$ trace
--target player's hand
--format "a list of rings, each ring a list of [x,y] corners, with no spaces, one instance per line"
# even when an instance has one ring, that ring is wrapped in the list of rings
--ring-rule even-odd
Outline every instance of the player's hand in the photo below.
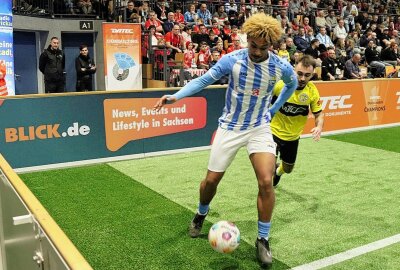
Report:
[[[154,109],[157,111],[159,111],[165,104],[170,103],[174,103],[176,101],[176,97],[175,97],[171,95],[164,95],[157,101],[153,108]]]
[[[314,127],[311,131],[314,141],[319,141],[319,140],[321,136],[322,129],[318,127]]]

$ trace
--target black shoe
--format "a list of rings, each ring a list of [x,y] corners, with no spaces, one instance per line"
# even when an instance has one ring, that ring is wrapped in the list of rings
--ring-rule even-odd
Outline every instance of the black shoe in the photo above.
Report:
[[[274,187],[277,186],[280,180],[281,176],[279,176],[276,174],[276,170],[275,169],[273,180],[273,185]],[[276,167],[277,169],[280,165],[278,162],[276,165]]]
[[[199,236],[200,235],[203,224],[204,221],[208,213],[204,215],[200,215],[199,213],[196,213],[195,217],[194,217],[189,226],[189,233],[190,237],[195,238]]]
[[[273,185],[275,188],[278,184],[280,180],[281,176],[278,176],[275,172],[273,180]]]
[[[256,255],[258,260],[262,266],[270,266],[272,263],[272,255],[268,240],[264,238],[257,238],[255,243],[256,249]]]

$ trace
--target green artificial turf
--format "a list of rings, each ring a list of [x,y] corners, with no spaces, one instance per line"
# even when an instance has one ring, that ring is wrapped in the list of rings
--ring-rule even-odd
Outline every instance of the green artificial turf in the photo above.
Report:
[[[400,153],[400,126],[396,127],[375,129],[365,131],[355,132],[336,135],[326,136],[325,138],[361,145],[377,148]]]
[[[194,240],[187,236],[187,226],[198,204],[198,187],[206,172],[209,152],[205,151],[117,162],[101,165],[23,174],[22,178],[89,262],[96,269],[259,269],[255,256],[254,240],[257,234],[257,218],[256,203],[257,187],[256,180],[245,150],[241,150],[226,174],[211,205],[211,210],[205,225],[203,237]],[[284,175],[276,191],[276,201],[271,232],[271,243],[274,259],[273,269],[288,269],[346,251],[399,233],[400,214],[398,206],[400,195],[400,185],[397,162],[400,158],[400,154],[390,149],[384,150],[336,140],[330,140],[335,136],[317,142],[307,139],[301,139],[295,170],[289,175]],[[235,222],[241,231],[242,241],[238,249],[231,256],[213,252],[205,236],[212,223],[220,220],[229,220]],[[397,269],[400,264],[399,243],[332,266],[328,269]],[[379,134],[381,140],[394,142],[398,138],[393,131]]]
[[[336,141],[323,139],[318,143],[308,139],[302,139],[297,163],[293,174],[283,176],[282,182],[276,190],[277,200],[271,234],[271,242],[274,253],[274,258],[292,267],[319,259],[399,233],[397,225],[400,215],[396,209],[400,195],[400,184],[395,161],[400,158],[400,154]],[[208,152],[200,152],[111,163],[110,165],[177,203],[195,212],[198,200],[198,186],[206,171]],[[218,192],[211,205],[211,210],[208,220],[214,222],[224,219],[235,221],[242,233],[242,239],[251,244],[257,234],[257,217],[256,206],[257,184],[246,153],[243,149],[238,154],[218,188]],[[400,263],[400,259],[394,259],[393,263]],[[379,181],[382,177],[384,171],[384,181]],[[387,199],[382,199],[383,194]]]
[[[209,245],[206,234],[197,239],[192,239],[187,236],[187,226],[193,215],[191,212],[107,165],[97,165],[35,173],[25,174],[21,176],[26,183],[60,226],[78,248],[94,269],[236,269],[254,269],[258,265],[254,257],[254,248],[245,242],[241,244],[238,251],[231,255],[221,254],[214,252]],[[206,221],[204,230],[208,230],[211,224]]]

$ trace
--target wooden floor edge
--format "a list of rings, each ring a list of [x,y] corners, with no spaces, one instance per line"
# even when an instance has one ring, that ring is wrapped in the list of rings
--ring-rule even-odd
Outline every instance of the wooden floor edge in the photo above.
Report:
[[[66,263],[71,269],[78,270],[88,270],[93,269],[79,251],[46,210],[30,190],[20,178],[13,170],[3,156],[0,153],[0,167],[7,178],[27,207],[35,219],[40,225]]]

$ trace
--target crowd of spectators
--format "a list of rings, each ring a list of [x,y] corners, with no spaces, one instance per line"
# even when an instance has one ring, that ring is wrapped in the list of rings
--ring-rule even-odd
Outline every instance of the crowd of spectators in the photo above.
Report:
[[[158,48],[164,49],[164,56],[173,62],[177,55],[184,54],[183,65],[185,69],[208,69],[216,58],[217,50],[220,57],[232,51],[247,47],[247,38],[241,31],[241,25],[253,14],[259,12],[267,13],[280,21],[284,34],[280,43],[270,47],[272,51],[294,64],[299,57],[304,54],[312,55],[320,66],[322,79],[329,80],[363,78],[365,74],[357,75],[356,71],[362,66],[368,67],[370,77],[383,77],[387,66],[400,65],[399,37],[400,23],[400,1],[396,0],[239,0],[210,1],[134,0],[123,1],[103,0],[53,0],[54,3],[59,3],[70,12],[92,13],[100,10],[104,10],[108,21],[121,21],[141,24],[145,34],[143,50],[144,62],[151,61],[152,52]],[[19,2],[29,6],[33,0],[20,0]],[[113,6],[118,2],[122,6]]]
[[[127,5],[133,5],[133,13],[125,18],[127,22],[141,22],[145,31],[153,25],[157,28],[151,32],[151,42],[147,43],[146,48],[151,50],[151,46],[164,46],[169,51],[167,58],[173,60],[177,54],[184,54],[184,69],[207,69],[216,61],[217,53],[219,58],[225,54],[242,48],[247,47],[246,37],[241,31],[241,26],[249,16],[257,12],[264,12],[271,15],[281,22],[284,33],[281,42],[271,47],[271,51],[286,59],[294,65],[301,55],[308,54],[315,58],[321,71],[319,78],[325,80],[358,79],[367,77],[367,72],[361,67],[367,67],[369,77],[385,77],[386,66],[393,66],[400,65],[400,52],[398,48],[399,41],[398,32],[400,28],[400,2],[393,0],[382,1],[374,0],[358,1],[334,0],[268,0],[264,1],[256,0],[230,0],[222,2],[193,2],[182,5],[176,2],[157,0],[153,9],[149,8],[153,3],[129,1]]]

